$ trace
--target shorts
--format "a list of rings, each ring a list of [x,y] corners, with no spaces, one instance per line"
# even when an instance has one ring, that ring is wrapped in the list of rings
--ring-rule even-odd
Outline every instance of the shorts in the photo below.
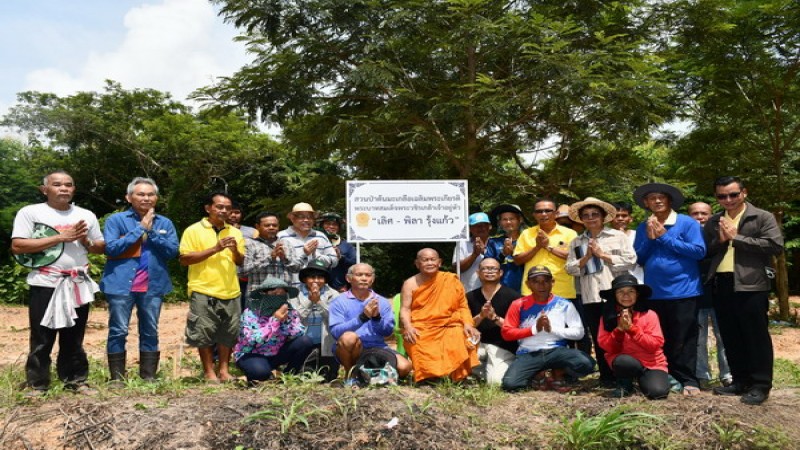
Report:
[[[190,302],[190,309],[188,314],[185,334],[186,344],[195,347],[209,347],[215,344],[219,344],[226,347],[233,347],[238,340],[241,309],[239,297],[231,299],[219,299],[192,291]]]

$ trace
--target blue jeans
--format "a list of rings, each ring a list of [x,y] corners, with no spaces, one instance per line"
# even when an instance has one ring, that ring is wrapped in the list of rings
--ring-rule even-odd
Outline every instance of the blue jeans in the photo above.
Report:
[[[720,381],[731,381],[731,375],[727,360],[725,353],[725,348],[720,333],[716,315],[713,308],[703,308],[698,310],[699,336],[698,334],[697,356],[696,375],[699,380],[710,380],[711,376],[708,359],[708,327],[710,323],[713,327],[713,330],[716,341],[717,355],[717,359],[719,370],[718,376]]]
[[[109,306],[109,333],[107,341],[107,353],[119,353],[125,351],[130,319],[134,305],[136,306],[137,312],[139,336],[139,351],[154,352],[159,350],[158,324],[163,298],[142,292],[132,292],[127,295],[114,295],[106,294]]]
[[[272,370],[283,364],[287,364],[284,372],[291,373],[295,373],[300,372],[306,359],[313,349],[313,344],[309,337],[304,335],[295,338],[285,343],[276,355],[268,356],[252,353],[245,354],[237,360],[236,364],[243,371],[249,382],[269,380],[272,376]]]
[[[595,362],[592,358],[582,351],[565,347],[555,347],[557,348],[543,350],[522,354],[518,354],[504,375],[502,382],[502,389],[510,391],[522,389],[527,387],[531,379],[540,371],[550,369],[564,369],[570,378],[575,379],[588,375],[593,371]]]

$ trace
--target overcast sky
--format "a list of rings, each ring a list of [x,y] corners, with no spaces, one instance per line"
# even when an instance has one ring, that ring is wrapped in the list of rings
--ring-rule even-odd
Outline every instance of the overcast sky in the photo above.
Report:
[[[15,103],[17,92],[32,90],[67,95],[80,91],[96,91],[101,89],[106,79],[118,80],[125,89],[151,88],[172,93],[175,100],[184,101],[187,94],[197,88],[210,84],[215,77],[229,75],[248,61],[243,45],[232,41],[237,31],[215,14],[215,9],[208,0],[0,0],[0,116]]]

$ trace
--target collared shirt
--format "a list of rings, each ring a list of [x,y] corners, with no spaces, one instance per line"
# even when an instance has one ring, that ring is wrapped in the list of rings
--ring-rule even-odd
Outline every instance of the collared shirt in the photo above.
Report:
[[[189,265],[188,276],[188,293],[197,292],[209,296],[224,300],[236,298],[241,294],[233,254],[228,248],[218,253],[213,254],[203,261]],[[214,247],[220,239],[230,236],[235,238],[239,252],[246,255],[244,240],[240,231],[234,227],[226,223],[218,233],[206,217],[188,227],[184,232],[181,239],[179,248],[182,255],[204,250]]]
[[[278,242],[277,238],[272,243],[262,238],[245,239],[246,252],[243,264],[240,269],[240,274],[248,277],[248,294],[252,292],[270,276],[283,280],[289,284],[291,281],[291,275],[284,265],[284,261],[280,258],[272,258],[272,252]],[[287,261],[290,259],[287,253]]]
[[[570,247],[566,265],[566,271],[579,279],[582,297],[582,303],[587,304],[603,302],[598,291],[610,288],[613,278],[629,271],[635,267],[636,255],[632,244],[625,233],[605,227],[594,239],[603,251],[611,257],[611,264],[602,261],[597,271],[586,270],[589,265],[580,268],[580,259],[585,255],[586,249],[592,236],[588,230],[582,233],[570,243]]]
[[[299,235],[292,225],[286,229],[279,232],[277,237],[282,243],[287,251],[287,257],[291,256],[285,266],[290,273],[292,286],[298,287],[302,284],[299,279],[299,271],[308,266],[309,261],[316,260],[322,261],[330,270],[338,264],[338,258],[335,250],[325,234],[316,230],[310,230],[309,234],[304,238]],[[305,254],[304,245],[311,240],[316,240],[319,242],[317,247],[311,255]],[[291,247],[291,253],[287,250]]]
[[[155,214],[150,232],[141,227],[141,218],[132,208],[112,215],[106,221],[104,226],[105,252],[107,259],[100,285],[101,290],[106,294],[119,295],[130,294],[141,258],[147,254],[148,293],[155,296],[162,296],[172,291],[173,287],[168,273],[167,262],[178,255],[178,242],[177,233],[172,222],[164,216]],[[146,246],[142,244],[146,235]]]
[[[334,350],[336,341],[347,331],[355,332],[361,340],[363,348],[388,348],[384,339],[393,333],[395,321],[392,306],[387,299],[372,291],[366,300],[361,300],[354,296],[352,291],[348,290],[335,298],[329,307],[329,317],[330,331],[334,339]],[[366,305],[373,298],[378,298],[379,318],[362,322],[359,317]]]
[[[315,303],[311,301],[308,289],[305,284],[300,284],[298,296],[288,300],[301,319],[303,324],[306,328],[306,334],[312,341],[316,345],[321,345],[321,356],[333,356],[332,350],[334,342],[330,335],[328,322],[330,305],[339,293],[326,285],[321,288],[319,302]]]
[[[717,272],[727,272],[731,273],[734,272],[734,259],[735,249],[733,244],[734,240],[732,238],[728,243],[728,248],[719,264],[717,268]],[[724,214],[724,218],[731,221],[734,226],[738,230],[740,222],[747,208],[745,203],[744,207],[736,217],[730,217],[727,211]]]
[[[555,295],[569,299],[576,299],[576,291],[573,277],[566,272],[565,268],[566,260],[559,257],[544,249],[540,249],[525,265],[520,291],[524,296],[531,293],[526,283],[528,273],[531,267],[538,265],[544,265],[551,271],[555,282],[552,291]],[[557,224],[548,234],[550,246],[567,251],[570,243],[578,234],[573,230]],[[536,238],[540,229],[538,225],[523,231],[518,240],[514,250],[514,256],[533,249],[536,245]]]

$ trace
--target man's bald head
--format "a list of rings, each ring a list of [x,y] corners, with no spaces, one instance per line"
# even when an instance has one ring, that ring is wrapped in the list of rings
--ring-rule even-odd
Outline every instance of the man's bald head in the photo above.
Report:
[[[712,208],[709,204],[702,202],[696,202],[688,207],[688,214],[703,226],[713,214]]]

